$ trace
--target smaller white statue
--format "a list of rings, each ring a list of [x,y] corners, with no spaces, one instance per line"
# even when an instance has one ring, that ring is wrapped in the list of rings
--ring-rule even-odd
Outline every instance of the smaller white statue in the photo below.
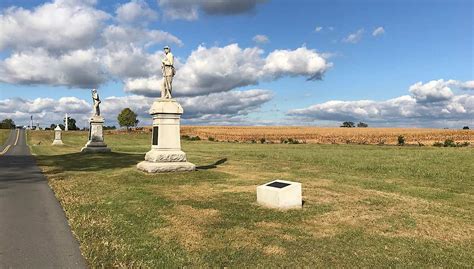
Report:
[[[94,116],[100,116],[100,108],[99,106],[101,102],[99,98],[99,96],[96,89],[93,89],[92,92],[92,96],[94,108],[93,114],[94,112]]]
[[[162,61],[163,84],[161,95],[162,100],[163,99],[171,99],[172,85],[173,78],[176,72],[175,73],[174,62],[174,57],[170,50],[171,49],[167,46],[164,47],[165,57]]]

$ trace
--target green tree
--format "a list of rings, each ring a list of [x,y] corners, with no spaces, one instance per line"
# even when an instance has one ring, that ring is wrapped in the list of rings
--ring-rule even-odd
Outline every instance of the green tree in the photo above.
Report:
[[[137,114],[134,112],[129,108],[124,108],[120,113],[117,118],[120,126],[125,126],[128,131],[130,127],[133,126],[137,126],[137,125],[139,121],[137,118]]]
[[[7,118],[0,122],[0,129],[12,129],[16,127],[16,126],[13,120]]]
[[[368,124],[363,122],[359,122],[357,125],[357,127],[361,128],[365,128],[368,127]]]
[[[57,127],[57,125],[53,123],[53,124],[50,125],[50,129],[53,130]]]
[[[355,127],[355,126],[354,122],[350,122],[346,121],[347,122],[343,122],[343,123],[340,127],[350,128]]]
[[[70,117],[67,117],[68,123],[68,130],[79,130],[79,129],[76,125],[76,120]],[[64,124],[66,124],[66,118],[63,119]]]

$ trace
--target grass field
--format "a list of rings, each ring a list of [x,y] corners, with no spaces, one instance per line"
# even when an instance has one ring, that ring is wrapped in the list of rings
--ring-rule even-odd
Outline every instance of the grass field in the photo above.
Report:
[[[7,139],[9,135],[11,130],[9,129],[0,129],[0,147],[3,146]]]
[[[217,140],[230,142],[239,141],[249,142],[254,141],[258,143],[263,140],[267,142],[278,143],[285,140],[293,139],[303,143],[338,144],[385,144],[394,145],[398,143],[398,137],[403,136],[408,144],[417,145],[422,144],[427,145],[431,145],[435,142],[442,142],[447,139],[450,139],[461,143],[466,142],[474,143],[474,130],[460,130],[438,129],[414,128],[339,128],[279,126],[278,127],[268,126],[257,127],[253,126],[182,126],[181,131],[182,135],[197,136],[206,140],[210,137]]]
[[[200,167],[197,172],[148,175],[134,169],[149,148],[150,134],[106,135],[106,142],[114,150],[112,154],[84,155],[77,153],[85,143],[87,134],[83,132],[63,132],[64,146],[51,147],[53,132],[29,132],[29,143],[66,213],[73,231],[79,240],[82,253],[92,267],[155,267],[172,266],[237,267],[274,266],[349,267],[470,267],[474,264],[472,251],[474,239],[474,148],[401,147],[364,145],[270,144],[250,144],[197,141],[183,141],[183,150],[187,152],[189,161]],[[299,181],[303,184],[304,206],[302,210],[278,211],[262,208],[256,204],[255,187],[276,178]]]

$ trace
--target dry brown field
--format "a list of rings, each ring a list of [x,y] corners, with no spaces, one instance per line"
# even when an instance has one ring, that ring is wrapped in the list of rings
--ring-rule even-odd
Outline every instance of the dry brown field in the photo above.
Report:
[[[300,143],[321,144],[362,144],[395,145],[398,143],[398,137],[403,136],[405,140],[405,144],[412,145],[420,145],[430,146],[437,142],[444,142],[447,138],[459,143],[469,142],[471,146],[474,145],[474,130],[448,129],[412,128],[356,128],[322,127],[286,126],[181,126],[181,136],[198,137],[205,141],[210,138],[216,141],[235,142],[252,142],[261,143],[262,139],[267,143],[281,143],[286,140],[292,139]],[[145,127],[134,130],[133,132],[151,132],[151,127]],[[124,132],[123,130],[106,131],[112,133],[117,133]]]
[[[279,143],[283,140],[294,139],[300,142],[305,143],[338,144],[383,144],[394,145],[398,143],[398,138],[400,135],[404,136],[406,144],[420,145],[418,144],[431,145],[435,142],[443,142],[447,139],[451,139],[457,142],[467,142],[474,143],[474,130],[429,129],[421,128],[354,128],[298,127],[288,127],[284,126],[280,127],[230,126],[181,126],[181,135],[194,136],[198,136],[202,139],[207,139],[211,137],[218,141],[243,142],[259,142],[263,139],[268,142]]]

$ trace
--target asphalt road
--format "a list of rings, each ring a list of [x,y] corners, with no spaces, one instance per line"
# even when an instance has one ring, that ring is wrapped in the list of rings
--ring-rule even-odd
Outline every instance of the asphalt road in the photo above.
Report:
[[[86,263],[81,255],[78,242],[73,236],[69,227],[63,210],[47,183],[46,179],[36,164],[35,160],[26,144],[26,132],[22,130],[13,130],[5,145],[0,147],[0,268],[87,268]]]

